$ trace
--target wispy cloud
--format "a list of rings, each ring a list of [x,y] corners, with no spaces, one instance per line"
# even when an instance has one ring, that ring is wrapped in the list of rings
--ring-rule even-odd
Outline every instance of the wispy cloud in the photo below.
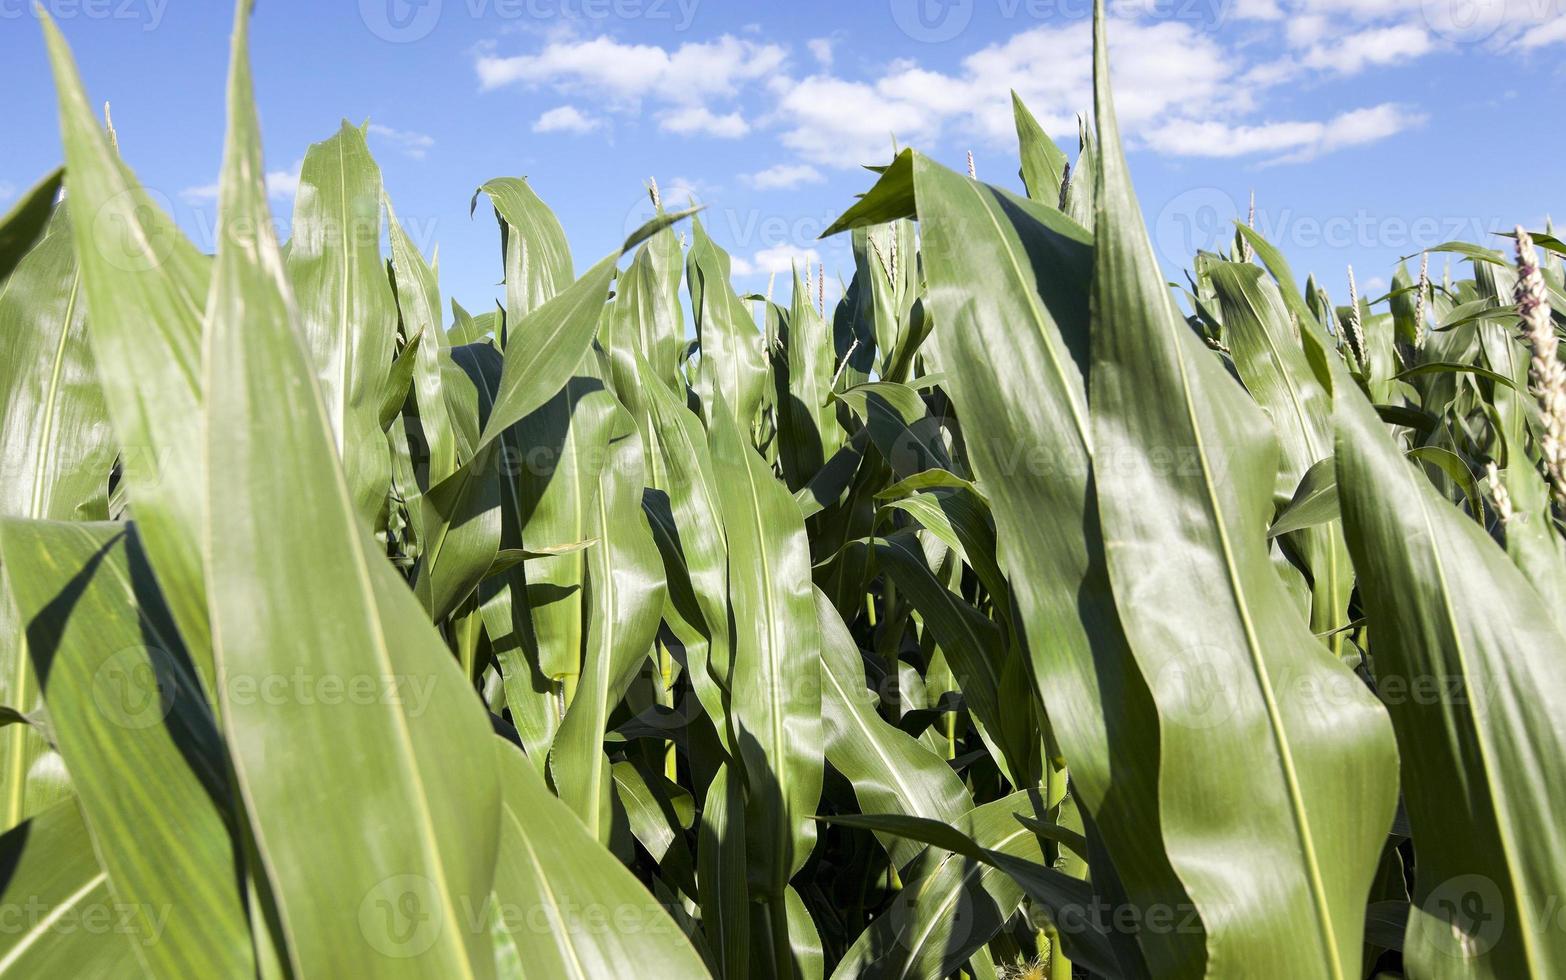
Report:
[[[581,134],[601,128],[602,120],[589,117],[572,105],[563,105],[544,112],[534,123],[532,128],[535,133],[550,133],[561,132]]]
[[[806,184],[820,183],[826,178],[816,167],[806,164],[779,164],[753,174],[743,175],[742,181],[757,190],[790,189]]]
[[[750,124],[737,112],[718,114],[704,106],[689,106],[662,113],[659,117],[660,127],[665,131],[687,135],[700,134],[725,139],[741,138],[750,132]]]
[[[269,170],[265,175],[265,182],[268,196],[275,200],[283,201],[290,200],[297,194],[303,162],[301,158],[295,162],[290,170]],[[216,201],[219,197],[220,185],[215,181],[209,184],[187,187],[179,192],[180,198],[190,204],[202,204]]]
[[[389,144],[411,158],[421,160],[425,158],[428,152],[435,144],[433,137],[419,132],[400,130],[372,122],[368,127],[369,134]]]

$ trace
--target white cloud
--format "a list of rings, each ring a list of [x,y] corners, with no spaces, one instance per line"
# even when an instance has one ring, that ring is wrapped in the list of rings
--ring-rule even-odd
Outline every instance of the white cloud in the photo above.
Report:
[[[268,171],[265,176],[265,182],[268,195],[275,199],[290,199],[294,197],[298,190],[303,159],[296,162],[290,171]]]
[[[754,270],[771,274],[789,275],[796,267],[803,273],[807,266],[813,269],[820,264],[821,258],[817,250],[784,243],[758,251],[750,264]]]
[[[1211,120],[1180,120],[1166,123],[1147,132],[1146,137],[1150,146],[1157,151],[1174,155],[1209,157],[1233,157],[1266,153],[1276,155],[1271,162],[1301,162],[1338,149],[1380,140],[1423,124],[1427,120],[1424,115],[1392,102],[1346,112],[1326,122],[1304,121],[1277,122],[1254,125],[1233,125]]]
[[[818,169],[807,164],[779,164],[756,173],[743,176],[741,180],[757,190],[790,189],[806,184],[823,182],[825,178]]]
[[[1533,28],[1526,32],[1518,41],[1518,46],[1523,49],[1530,50],[1552,44],[1566,42],[1566,16],[1562,18]]]
[[[1402,25],[1381,29],[1367,30],[1314,47],[1304,56],[1302,64],[1311,68],[1328,70],[1347,75],[1356,73],[1368,66],[1403,63],[1427,54],[1435,47],[1432,38],[1426,31],[1416,25]]]
[[[1369,31],[1396,27],[1420,29],[1430,35],[1433,43],[1419,54],[1458,44],[1480,43],[1494,50],[1529,46],[1529,39],[1541,32],[1551,34],[1551,26],[1566,16],[1566,0],[1277,0],[1286,6],[1285,38],[1296,47],[1310,47],[1343,39],[1351,43]],[[1268,0],[1239,0],[1244,4]],[[1566,28],[1555,28],[1557,33],[1566,34]]]
[[[895,146],[1013,149],[1015,136],[1009,91],[1016,90],[1051,135],[1064,145],[1074,144],[1078,113],[1092,105],[1092,38],[1088,18],[1044,22],[971,52],[949,67],[898,59],[864,75],[835,68],[835,38],[806,39],[808,71],[791,71],[790,51],[778,45],[729,35],[670,48],[558,33],[534,52],[505,58],[489,46],[473,62],[483,88],[515,85],[593,99],[603,113],[652,117],[664,132],[732,139],[767,129],[793,157],[743,179],[752,188],[782,188],[824,179],[820,171],[887,161]],[[1451,43],[1421,19],[1425,0],[1226,0],[1234,18],[1248,24],[1243,38],[1179,18],[1115,15],[1111,36],[1118,118],[1130,142],[1173,155],[1304,158],[1394,133],[1417,123],[1418,113],[1396,106],[1379,106],[1329,119],[1262,119],[1269,93],[1318,75],[1345,76],[1376,65],[1402,66]],[[1545,26],[1531,44],[1553,44],[1553,26]],[[1507,0],[1513,3],[1566,4],[1566,0]],[[1126,10],[1153,0],[1126,0]]]
[[[1180,156],[1229,157],[1294,150],[1320,140],[1325,126],[1318,122],[1284,122],[1253,125],[1232,125],[1214,120],[1172,120],[1145,133],[1149,146],[1161,153]]]
[[[968,55],[955,73],[934,71],[910,62],[893,63],[880,78],[870,82],[852,81],[821,73],[797,81],[780,78],[770,83],[778,99],[775,119],[783,128],[782,142],[811,163],[845,167],[884,161],[890,154],[894,133],[900,143],[931,143],[948,130],[994,145],[1008,145],[1015,137],[1009,91],[1016,89],[1051,134],[1069,142],[1076,112],[1091,105],[1092,62],[1090,25],[1081,21],[1063,26],[1041,26]],[[1122,123],[1132,132],[1182,106],[1201,103],[1217,113],[1245,107],[1247,95],[1234,81],[1238,65],[1212,38],[1186,23],[1117,21],[1113,35],[1117,104]]]
[[[563,105],[544,112],[534,123],[532,127],[533,132],[538,133],[567,132],[580,134],[593,131],[602,125],[602,120],[586,116],[572,105]]]
[[[436,145],[433,137],[419,132],[400,130],[371,122],[367,129],[371,136],[378,137],[394,146],[406,155],[414,159],[424,159],[429,149]]]
[[[757,43],[725,35],[714,41],[686,43],[671,51],[654,45],[626,44],[604,36],[583,41],[559,40],[549,43],[536,54],[502,57],[485,50],[474,63],[482,88],[487,90],[513,84],[586,92],[634,106],[647,96],[674,104],[696,104],[737,94],[742,84],[770,75],[782,67],[787,53],[778,45]]]
[[[660,114],[659,118],[660,126],[665,131],[688,135],[702,134],[717,138],[732,139],[745,136],[750,130],[750,126],[737,111],[719,115],[704,106],[686,106]]]
[[[276,200],[290,200],[297,194],[303,162],[301,158],[295,162],[290,170],[273,170],[266,173],[264,178],[268,196]],[[215,181],[209,184],[189,187],[179,192],[180,198],[190,204],[198,204],[214,202],[219,198],[220,184]]]

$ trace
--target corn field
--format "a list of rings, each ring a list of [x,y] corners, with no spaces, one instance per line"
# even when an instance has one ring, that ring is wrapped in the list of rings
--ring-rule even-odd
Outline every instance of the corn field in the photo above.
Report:
[[[1506,978],[1566,975],[1566,372],[1557,350],[1566,245],[1542,228],[1497,246],[1453,242],[1395,271],[1388,294],[1334,301],[1248,225],[1170,284],[1151,250],[1117,131],[1102,10],[1096,15],[1094,103],[1072,157],[1015,101],[1024,197],[905,150],[873,173],[828,234],[851,236],[855,266],[839,303],[824,304],[824,271],[801,270],[766,297],[740,294],[697,212],[665,210],[583,272],[558,221],[525,179],[497,178],[474,194],[499,222],[505,303],[476,315],[441,299],[436,267],[404,231],[360,127],[346,123],[305,157],[289,240],[279,244],[269,209],[247,49],[251,0],[236,3],[216,255],[200,252],[141,185],[84,91],[64,37],[44,18],[66,157],[0,223],[0,977],[419,977]]]

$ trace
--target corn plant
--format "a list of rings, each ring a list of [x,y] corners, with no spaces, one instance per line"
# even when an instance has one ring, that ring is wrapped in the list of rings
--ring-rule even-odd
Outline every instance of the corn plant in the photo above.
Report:
[[[0,220],[0,706],[0,976],[202,977],[1361,977],[1566,976],[1566,768],[1566,543],[1566,374],[1558,350],[1565,244],[1518,227],[1513,254],[1455,241],[1432,250],[1468,263],[1471,279],[1396,270],[1389,293],[1335,306],[1313,278],[1302,289],[1279,249],[1245,224],[1226,253],[1201,252],[1172,290],[1149,246],[1115,123],[1102,10],[1095,15],[1095,102],[1073,160],[1015,99],[1024,197],[903,150],[828,233],[851,236],[855,273],[831,310],[808,270],[784,285],[787,303],[735,291],[729,258],[693,213],[664,211],[580,274],[561,226],[527,180],[498,177],[479,188],[499,227],[505,303],[476,315],[440,298],[438,272],[401,225],[360,127],[348,124],[308,150],[286,244],[271,223],[248,61],[249,0],[236,3],[216,254],[203,254],[155,204],[92,111],[63,36],[45,19],[66,159]]]

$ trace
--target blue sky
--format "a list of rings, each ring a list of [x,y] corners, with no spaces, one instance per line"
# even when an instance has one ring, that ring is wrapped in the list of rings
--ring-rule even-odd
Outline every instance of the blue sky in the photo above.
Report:
[[[711,235],[734,254],[741,287],[759,291],[794,259],[820,258],[832,283],[853,269],[844,243],[815,238],[873,179],[859,165],[886,162],[894,137],[958,168],[971,149],[982,179],[1018,186],[1007,90],[1017,88],[1057,140],[1075,154],[1075,112],[1089,106],[1089,0],[797,0],[788,4],[674,0],[260,0],[253,28],[257,87],[276,211],[287,222],[293,177],[309,143],[330,136],[342,118],[372,122],[371,142],[400,217],[427,250],[439,243],[443,292],[480,311],[498,294],[498,235],[486,211],[468,219],[470,192],[490,176],[525,175],[566,225],[579,271],[611,250],[646,214],[644,181],[656,176],[668,201],[699,200]],[[1566,212],[1561,170],[1566,134],[1558,124],[1566,82],[1566,0],[1126,0],[1117,4],[1111,37],[1118,106],[1131,146],[1131,166],[1155,245],[1174,276],[1195,247],[1215,244],[1255,190],[1258,228],[1281,244],[1301,274],[1314,270],[1342,300],[1345,265],[1352,263],[1366,292],[1384,286],[1396,258],[1453,238],[1494,242],[1489,233]],[[111,101],[124,155],[198,243],[209,249],[220,155],[230,4],[216,0],[44,0],[74,48],[92,98]],[[30,0],[0,0],[0,87],[10,95],[0,121],[0,207],[61,158],[52,89]]]

